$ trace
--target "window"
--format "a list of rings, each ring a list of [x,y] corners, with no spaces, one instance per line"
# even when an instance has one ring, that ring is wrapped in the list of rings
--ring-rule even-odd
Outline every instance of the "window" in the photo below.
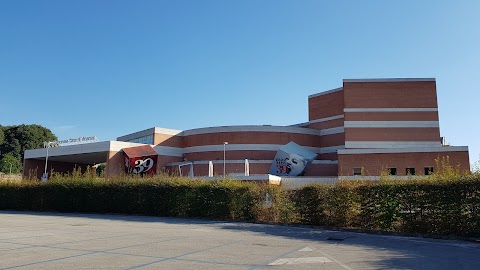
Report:
[[[434,170],[434,167],[432,166],[428,167],[423,168],[425,169],[425,175],[429,175],[433,174]]]
[[[353,168],[353,173],[354,177],[356,175],[362,175],[362,168]]]
[[[153,135],[148,135],[146,136],[145,136],[137,138],[130,140],[128,141],[134,143],[151,144],[152,146],[153,142]]]
[[[389,175],[397,175],[397,169],[395,168],[388,168],[387,171]]]
[[[411,167],[410,168],[406,168],[406,175],[415,175],[416,173],[415,168]]]

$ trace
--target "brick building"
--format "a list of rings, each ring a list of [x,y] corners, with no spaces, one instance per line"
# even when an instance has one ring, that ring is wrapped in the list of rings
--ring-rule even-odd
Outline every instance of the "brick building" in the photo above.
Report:
[[[244,174],[247,160],[249,177],[253,179],[268,174],[280,147],[292,142],[309,151],[316,153],[316,158],[308,163],[298,180],[309,178],[347,178],[362,174],[374,178],[384,171],[399,176],[428,174],[436,170],[436,158],[448,157],[451,165],[459,166],[462,171],[469,170],[468,146],[447,146],[443,144],[440,133],[435,79],[364,79],[344,80],[342,87],[308,96],[309,122],[288,126],[229,126],[204,128],[181,131],[156,127],[119,137],[114,141],[56,147],[49,150],[49,168],[59,171],[69,171],[74,164],[83,167],[107,161],[107,176],[126,172],[125,165],[140,171],[154,167],[155,174],[161,171],[180,172],[184,175],[192,174],[201,177],[226,174],[237,176]],[[26,150],[24,165],[24,175],[36,168],[44,168],[46,149]],[[126,149],[151,146],[148,162],[138,161],[130,154],[140,152]],[[156,158],[150,154],[157,152]]]

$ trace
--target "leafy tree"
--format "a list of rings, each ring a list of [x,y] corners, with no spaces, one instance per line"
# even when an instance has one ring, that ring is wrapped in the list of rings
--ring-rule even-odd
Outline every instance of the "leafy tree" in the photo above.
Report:
[[[45,141],[52,141],[57,140],[57,137],[48,129],[42,126],[33,124],[35,125],[29,125],[7,126],[3,127],[4,139],[3,144],[0,144],[0,159],[8,154],[12,154],[19,162],[21,165],[23,162],[24,154],[25,150],[32,149],[42,148]]]
[[[0,144],[1,146],[4,140],[4,135],[3,128],[0,124]]]
[[[19,173],[22,167],[22,165],[20,162],[13,154],[9,153],[8,153],[1,159],[0,160],[0,171],[7,174],[8,173]]]

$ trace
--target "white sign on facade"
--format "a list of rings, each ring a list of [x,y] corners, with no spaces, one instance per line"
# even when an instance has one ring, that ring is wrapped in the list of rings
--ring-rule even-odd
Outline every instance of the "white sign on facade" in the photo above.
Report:
[[[44,146],[45,148],[56,147],[64,145],[72,145],[77,144],[90,143],[98,141],[96,137],[97,136],[82,136],[84,137],[72,138],[63,140],[47,142],[44,142]]]

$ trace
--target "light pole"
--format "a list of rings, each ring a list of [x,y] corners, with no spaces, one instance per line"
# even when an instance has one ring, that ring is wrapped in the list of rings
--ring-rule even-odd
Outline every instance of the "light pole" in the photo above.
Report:
[[[50,142],[45,142],[44,144],[46,148],[46,152],[45,165],[44,173],[42,177],[42,182],[45,183],[48,177],[47,175],[47,171],[48,155],[48,150],[50,146]]]
[[[227,142],[223,142],[224,148],[224,163],[223,170],[224,180],[226,177],[226,172],[225,170],[226,164],[225,160],[226,162],[226,154],[225,156],[226,150],[226,145],[229,143]]]

